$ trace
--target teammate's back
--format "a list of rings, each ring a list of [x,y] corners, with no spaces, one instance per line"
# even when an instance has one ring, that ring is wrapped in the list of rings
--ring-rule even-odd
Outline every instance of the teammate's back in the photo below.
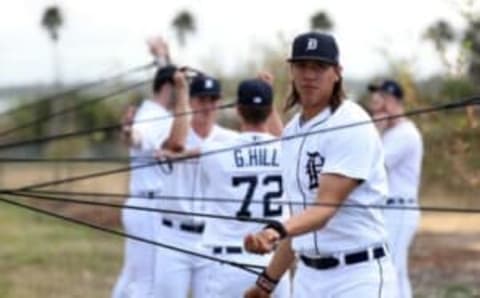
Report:
[[[283,209],[280,200],[283,195],[283,187],[280,164],[280,145],[269,132],[267,123],[273,114],[271,85],[259,80],[246,80],[240,84],[238,91],[237,110],[240,120],[242,133],[227,142],[217,143],[205,143],[202,149],[203,156],[200,160],[201,175],[205,188],[204,196],[208,206],[207,211],[212,214],[229,217],[231,220],[209,218],[206,223],[206,229],[203,236],[203,244],[215,257],[236,262],[258,266],[266,266],[272,255],[257,255],[249,253],[243,248],[243,235],[253,232],[259,228],[259,224],[251,222],[248,218],[264,218],[273,219],[281,217]],[[211,264],[209,270],[212,277],[206,286],[208,290],[208,297],[221,298],[241,298],[246,288],[255,281],[255,276],[221,264]],[[290,296],[289,281],[284,277],[272,297],[285,298]]]
[[[203,182],[205,183],[205,198],[213,200],[207,203],[209,213],[220,215],[247,218],[251,217],[276,219],[282,216],[282,206],[279,201],[283,194],[283,187],[280,164],[280,146],[278,142],[271,142],[275,137],[267,133],[253,132],[242,132],[237,138],[226,143],[211,143],[205,146],[205,151],[223,150],[221,148],[238,148],[220,153],[204,157],[201,161]],[[212,219],[206,227],[204,238],[205,245],[223,243],[230,245],[242,245],[242,235],[258,230],[258,224],[241,221]],[[249,145],[258,141],[258,145]]]

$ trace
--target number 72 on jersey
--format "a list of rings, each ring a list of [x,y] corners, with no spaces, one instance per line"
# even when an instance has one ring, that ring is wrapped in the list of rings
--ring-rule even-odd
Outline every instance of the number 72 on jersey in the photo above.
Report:
[[[283,192],[282,175],[270,175],[259,178],[259,176],[253,175],[247,175],[245,176],[236,176],[232,177],[232,186],[236,188],[244,187],[246,189],[240,209],[237,211],[236,216],[246,218],[251,217],[251,208],[258,210],[258,207],[253,207],[250,205],[254,202],[255,206],[262,205],[263,212],[259,210],[261,214],[265,217],[282,216],[282,207],[281,202],[271,202],[274,200],[278,200],[282,198]],[[262,198],[262,202],[252,201],[254,197],[257,198]]]

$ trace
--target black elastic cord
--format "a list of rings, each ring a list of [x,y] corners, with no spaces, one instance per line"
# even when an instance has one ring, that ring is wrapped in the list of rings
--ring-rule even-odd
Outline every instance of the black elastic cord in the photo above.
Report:
[[[157,159],[154,157],[147,157],[149,156],[141,157],[130,157],[126,156],[126,157],[119,156],[117,157],[89,157],[67,158],[14,158],[0,157],[0,163],[113,163],[148,162],[156,161]]]
[[[448,109],[464,107],[469,105],[480,104],[480,97],[469,97],[471,98],[464,99],[454,102],[433,107],[419,109],[396,115],[376,118],[371,120],[356,122],[344,125],[337,126],[316,130],[309,132],[262,141],[258,141],[220,149],[203,152],[197,156],[187,157],[181,157],[172,159],[168,162],[179,162],[187,160],[195,159],[200,157],[213,155],[238,149],[249,148],[247,147],[269,144],[284,141],[316,134],[330,132],[338,130],[345,129],[357,126],[371,124],[372,122],[388,120],[409,116],[414,116]],[[106,171],[93,173],[84,175],[76,176],[64,179],[40,183],[22,187],[16,190],[28,190],[67,183],[99,177],[125,172],[165,163],[166,162],[153,162],[132,166]]]
[[[33,192],[19,192],[13,191],[11,192],[5,192],[5,194],[37,199],[40,200],[54,201],[78,204],[96,206],[108,207],[112,208],[127,209],[150,212],[190,216],[228,220],[241,221],[245,221],[254,223],[265,224],[274,224],[277,222],[274,220],[264,218],[244,217],[236,217],[213,214],[190,212],[157,208],[136,206],[128,206],[121,204],[117,204],[87,200],[83,200],[71,199],[63,197],[48,195],[48,196],[37,194]]]
[[[127,163],[133,161],[152,160],[154,157],[146,158],[140,158],[118,157],[109,157],[101,158],[89,157],[81,158],[83,157],[75,158],[14,158],[0,157],[0,163]]]
[[[18,141],[7,143],[0,144],[0,150],[23,146],[43,143],[47,142],[56,141],[68,138],[92,134],[92,133],[106,131],[114,130],[118,130],[124,125],[116,123],[116,124],[109,125],[95,128],[82,130],[59,134]],[[206,111],[215,110],[219,110],[231,108],[236,105],[233,103],[227,103],[213,108],[194,110],[182,113],[148,119],[143,119],[134,123],[141,123],[148,122],[159,121],[181,116],[190,115],[197,113],[201,113]],[[144,82],[140,84],[144,84]]]
[[[32,191],[23,191],[21,193],[39,195],[56,195],[88,197],[107,198],[128,198],[161,200],[176,201],[182,200],[189,201],[199,201],[221,203],[238,203],[239,199],[225,198],[197,197],[175,196],[144,196],[132,194],[109,193],[87,192],[57,191],[43,190],[34,190]],[[457,213],[476,214],[480,213],[480,208],[475,208],[442,207],[436,206],[407,206],[391,205],[373,204],[369,205],[361,204],[335,204],[331,203],[307,202],[306,206],[315,206],[338,207],[370,209],[399,210],[405,210],[438,213]],[[303,202],[281,200],[279,201],[272,201],[269,203],[276,205],[299,205],[303,206]],[[264,204],[264,200],[258,200],[252,199],[251,204]],[[0,193],[6,193],[13,190],[0,190]]]
[[[116,75],[89,83],[52,95],[38,99],[29,104],[14,108],[1,114],[2,116],[26,109],[45,102],[51,101],[70,95],[77,93],[82,90],[96,86],[112,80],[120,78],[127,75],[153,67],[156,63],[152,62],[142,66],[136,67]],[[18,125],[0,132],[0,137],[4,137],[12,133],[22,129],[36,125],[55,117],[66,114],[76,109],[82,108],[86,105],[95,103],[99,101],[139,86],[135,83],[134,87],[126,89],[125,88],[113,93],[89,100],[81,104],[77,105],[52,113],[43,117],[39,117],[27,122]]]
[[[135,67],[118,74],[109,77],[86,83],[80,85],[63,91],[36,99],[29,103],[20,106],[14,107],[6,111],[0,113],[0,117],[9,115],[22,110],[30,108],[40,103],[59,99],[66,96],[74,94],[81,91],[104,83],[110,81],[115,80],[127,75],[153,67],[157,62],[152,62],[147,64]]]
[[[41,124],[49,120],[60,116],[65,115],[83,108],[90,105],[96,104],[102,101],[125,92],[135,89],[146,84],[152,80],[148,80],[144,80],[131,85],[125,87],[97,97],[84,101],[80,103],[55,112],[49,114],[41,117],[36,118],[31,121],[23,123],[13,128],[9,129],[1,133],[0,137],[17,131],[22,129]],[[16,142],[0,144],[0,148],[2,149],[26,145],[31,144],[37,143],[43,138],[35,138],[37,139],[24,140]],[[51,135],[46,137],[47,140],[51,138]]]
[[[217,262],[224,264],[227,264],[253,274],[256,275],[261,274],[252,268],[264,270],[265,267],[257,265],[239,263],[227,260],[217,258],[192,251],[158,242],[122,232],[110,229],[94,224],[74,218],[29,205],[20,203],[0,197],[1,202],[38,213],[53,217],[79,225],[84,226],[107,233],[125,238],[136,240],[145,243],[171,250],[195,256]]]

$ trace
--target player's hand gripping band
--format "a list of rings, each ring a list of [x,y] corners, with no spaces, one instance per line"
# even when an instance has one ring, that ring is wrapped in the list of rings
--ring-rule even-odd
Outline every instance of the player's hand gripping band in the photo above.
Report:
[[[258,277],[256,281],[256,285],[263,290],[269,294],[271,294],[273,292],[279,281],[274,279],[267,275],[266,270],[264,270]]]
[[[288,235],[288,234],[284,226],[281,222],[276,221],[272,221],[263,228],[265,229],[270,229],[268,228],[275,230],[280,235],[280,239],[278,240],[281,240],[287,237]]]

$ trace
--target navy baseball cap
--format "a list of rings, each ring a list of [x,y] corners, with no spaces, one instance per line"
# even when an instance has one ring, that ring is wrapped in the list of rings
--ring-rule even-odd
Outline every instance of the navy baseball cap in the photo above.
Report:
[[[293,42],[291,56],[288,60],[290,62],[312,60],[334,65],[339,65],[339,50],[335,38],[331,35],[325,33],[315,32],[310,32],[304,34],[298,35]]]
[[[162,86],[166,83],[170,83],[173,84],[173,77],[177,69],[178,68],[174,65],[168,65],[166,66],[158,69],[155,74],[153,82],[153,88],[154,92],[158,92]]]
[[[203,75],[198,76],[194,77],[190,85],[190,96],[211,96],[217,98],[221,98],[221,86],[219,81],[215,78]]]
[[[378,91],[387,93],[391,95],[400,100],[402,100],[404,95],[403,88],[396,81],[392,80],[385,80],[378,84],[369,84],[368,87],[368,91],[372,92],[376,92]]]
[[[252,106],[256,106],[263,107],[272,105],[273,101],[273,91],[271,85],[259,79],[249,79],[241,82],[238,88],[237,93],[237,104],[241,105]]]

